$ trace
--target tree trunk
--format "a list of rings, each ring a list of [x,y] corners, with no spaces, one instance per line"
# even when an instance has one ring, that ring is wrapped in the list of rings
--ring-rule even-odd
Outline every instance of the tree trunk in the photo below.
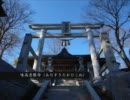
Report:
[[[127,66],[130,71],[130,61],[126,55],[126,54],[124,50],[122,45],[121,44],[119,37],[119,28],[120,27],[116,26],[115,33],[117,44],[119,45],[120,51],[122,53],[119,54],[120,56],[123,60]]]
[[[120,55],[123,60],[127,66],[130,71],[130,61],[126,55],[124,50],[123,47],[121,51],[122,53]]]
[[[3,48],[0,53],[0,60],[2,58],[5,50]]]

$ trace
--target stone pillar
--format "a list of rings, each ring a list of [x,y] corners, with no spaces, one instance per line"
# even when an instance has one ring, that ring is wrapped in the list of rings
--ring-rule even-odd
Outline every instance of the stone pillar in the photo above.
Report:
[[[101,80],[100,71],[100,66],[98,60],[95,46],[93,38],[93,33],[92,32],[88,32],[88,36],[89,46],[91,57],[92,64],[94,75],[94,80],[97,81]]]
[[[41,62],[41,71],[44,72],[45,72],[45,66],[46,68],[45,62]]]
[[[105,33],[101,33],[100,35],[101,45],[103,49],[104,55],[106,60],[106,64],[108,68],[109,73],[106,77],[106,80],[105,85],[107,90],[110,91],[111,94],[114,100],[122,100],[124,99],[121,99],[120,88],[122,89],[122,81],[118,76],[119,72],[118,74],[119,70],[118,71],[119,67],[119,66],[117,62],[116,61],[112,47],[112,46],[109,40],[109,34],[104,32]]]
[[[87,69],[90,75],[90,79],[89,77],[90,81],[93,81],[94,74],[93,71],[92,64],[93,63],[89,62],[87,64]]]
[[[48,59],[48,65],[46,69],[47,72],[53,72],[54,69],[52,63],[52,58],[50,56]]]
[[[79,70],[80,72],[84,72],[85,70],[83,63],[83,58],[81,57],[79,57],[79,65],[80,63]]]
[[[17,70],[24,72],[27,71],[27,66],[28,66],[27,62],[30,48],[32,40],[32,35],[30,34],[26,34],[25,38],[24,39],[24,40],[20,54],[17,65],[16,69],[17,67]]]
[[[41,60],[42,58],[42,53],[44,45],[44,41],[46,32],[46,30],[42,29],[41,32],[39,41],[38,48],[36,53],[38,57],[38,59],[35,59],[34,62],[33,69],[36,71],[40,71]]]
[[[108,33],[101,33],[100,36],[101,42],[101,46],[102,46],[106,61],[106,64],[108,68],[109,72],[117,71],[119,69],[119,65],[116,61],[113,50],[112,51],[112,47],[111,44],[109,40],[109,36]]]

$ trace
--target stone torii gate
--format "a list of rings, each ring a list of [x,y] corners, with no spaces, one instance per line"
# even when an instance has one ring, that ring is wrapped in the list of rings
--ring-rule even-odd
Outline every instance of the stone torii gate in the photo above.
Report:
[[[93,35],[93,34],[90,30],[93,29],[98,29],[102,27],[103,25],[102,23],[94,24],[84,23],[72,24],[69,22],[62,22],[62,24],[33,24],[29,25],[30,28],[34,30],[40,30],[42,31],[36,34],[26,34],[21,51],[18,62],[17,67],[18,70],[23,71],[40,71],[40,67],[42,54],[44,43],[45,38],[81,38],[83,37],[88,38],[90,51],[92,64],[94,74],[94,78],[95,80],[99,80],[101,79],[100,74],[100,66],[98,61],[97,54],[93,38],[95,37],[99,37],[99,35]],[[31,46],[32,38],[39,38],[38,48],[36,52],[33,50]],[[34,58],[33,70],[28,66],[27,62],[29,54],[29,52],[31,52]],[[82,33],[71,33],[71,30],[76,30],[74,29],[79,30],[86,30],[86,32]],[[61,33],[52,33],[46,32],[49,30],[61,30]],[[88,30],[89,28],[89,31]]]

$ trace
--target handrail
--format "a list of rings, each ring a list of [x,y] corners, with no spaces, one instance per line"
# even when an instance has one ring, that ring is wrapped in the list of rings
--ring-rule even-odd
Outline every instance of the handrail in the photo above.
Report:
[[[50,80],[45,80],[47,81],[44,81],[41,87],[34,97],[33,100],[41,100],[42,96],[45,92],[45,89],[46,91],[48,84],[49,86]]]
[[[91,96],[92,100],[101,100],[101,99],[95,91],[91,85],[87,80],[84,80],[83,82]]]

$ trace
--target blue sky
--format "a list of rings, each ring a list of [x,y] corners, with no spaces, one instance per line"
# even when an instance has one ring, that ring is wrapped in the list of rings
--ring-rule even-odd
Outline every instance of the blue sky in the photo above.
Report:
[[[61,23],[63,21],[71,21],[72,23],[81,22],[82,20],[81,16],[82,8],[87,5],[87,0],[27,0],[27,1],[30,5],[31,9],[33,9],[36,13],[33,17],[34,23]]]

